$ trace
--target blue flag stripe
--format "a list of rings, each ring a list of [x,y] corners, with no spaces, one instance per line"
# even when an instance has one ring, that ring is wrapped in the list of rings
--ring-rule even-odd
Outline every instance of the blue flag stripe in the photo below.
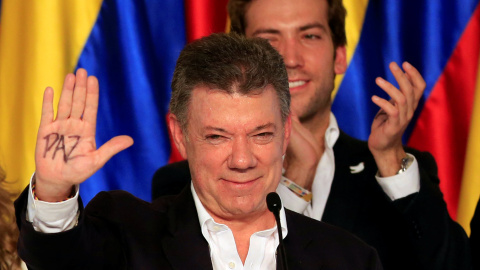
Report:
[[[97,147],[116,135],[130,135],[134,140],[134,145],[111,159],[105,166],[82,185],[80,190],[83,200],[87,203],[98,191],[118,189],[126,190],[144,200],[151,200],[151,178],[155,170],[169,161],[170,147],[165,116],[168,110],[168,104],[170,97],[170,84],[177,57],[186,42],[184,9],[183,1],[172,0],[166,1],[145,0],[141,1],[123,0],[104,0],[98,18],[78,62],[77,68],[85,68],[90,74],[98,77],[100,85],[100,95],[97,125]]]

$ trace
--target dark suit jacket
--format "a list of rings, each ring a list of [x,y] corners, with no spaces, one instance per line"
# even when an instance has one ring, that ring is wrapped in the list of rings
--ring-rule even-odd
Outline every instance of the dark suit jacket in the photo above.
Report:
[[[471,249],[474,268],[476,270],[480,270],[480,200],[477,204],[475,212],[470,225],[471,230],[470,239]]]
[[[339,138],[333,148],[335,157],[335,172],[330,193],[322,220],[350,231],[370,245],[377,249],[384,268],[389,270],[396,269],[471,269],[471,261],[467,236],[461,227],[450,218],[440,190],[436,164],[433,157],[429,153],[407,148],[406,151],[414,155],[419,163],[421,183],[420,192],[392,202],[386,195],[375,179],[377,169],[376,164],[366,142],[357,140],[341,132]],[[154,175],[152,185],[152,194],[154,198],[160,194],[173,194],[191,181],[187,162],[183,161],[160,168]],[[349,166],[354,166],[363,161],[365,168],[361,173],[352,174]]]
[[[212,265],[207,241],[203,237],[190,188],[186,187],[178,196],[162,197],[151,204],[141,200],[124,191],[100,192],[89,204],[85,210],[81,210],[78,226],[71,230],[62,233],[48,234],[36,232],[30,223],[26,221],[26,209],[28,189],[24,191],[15,204],[17,217],[17,223],[20,229],[19,254],[31,269],[150,269],[212,269]],[[284,241],[289,269],[382,269],[378,256],[375,250],[347,232],[324,223],[316,221],[286,210],[288,234]]]

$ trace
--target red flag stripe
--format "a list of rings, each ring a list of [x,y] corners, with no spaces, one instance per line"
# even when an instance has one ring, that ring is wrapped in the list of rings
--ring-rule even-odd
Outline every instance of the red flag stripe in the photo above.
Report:
[[[434,156],[439,168],[440,186],[445,197],[450,215],[456,219],[458,202],[470,124],[476,80],[480,47],[480,5],[474,13],[450,58],[443,72],[427,100],[413,131],[408,144],[413,147],[422,150],[431,152]]]
[[[185,0],[185,4],[187,36],[187,41],[189,42],[207,35],[218,32],[224,32],[227,20],[227,16],[226,5],[229,0]]]

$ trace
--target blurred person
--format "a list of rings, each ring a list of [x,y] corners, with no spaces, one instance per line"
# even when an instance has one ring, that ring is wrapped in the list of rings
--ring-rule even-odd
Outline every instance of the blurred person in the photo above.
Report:
[[[15,219],[13,203],[15,196],[8,191],[4,187],[6,175],[4,170],[0,167],[0,270],[12,270],[23,269],[24,265],[17,253],[17,242],[19,233],[15,223]]]

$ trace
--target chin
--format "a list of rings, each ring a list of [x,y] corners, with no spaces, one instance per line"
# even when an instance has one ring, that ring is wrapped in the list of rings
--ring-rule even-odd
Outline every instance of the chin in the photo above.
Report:
[[[237,214],[247,214],[262,211],[264,207],[261,207],[265,204],[259,202],[258,200],[253,201],[251,198],[248,200],[246,202],[244,198],[240,199],[240,200],[233,203],[231,209]]]

